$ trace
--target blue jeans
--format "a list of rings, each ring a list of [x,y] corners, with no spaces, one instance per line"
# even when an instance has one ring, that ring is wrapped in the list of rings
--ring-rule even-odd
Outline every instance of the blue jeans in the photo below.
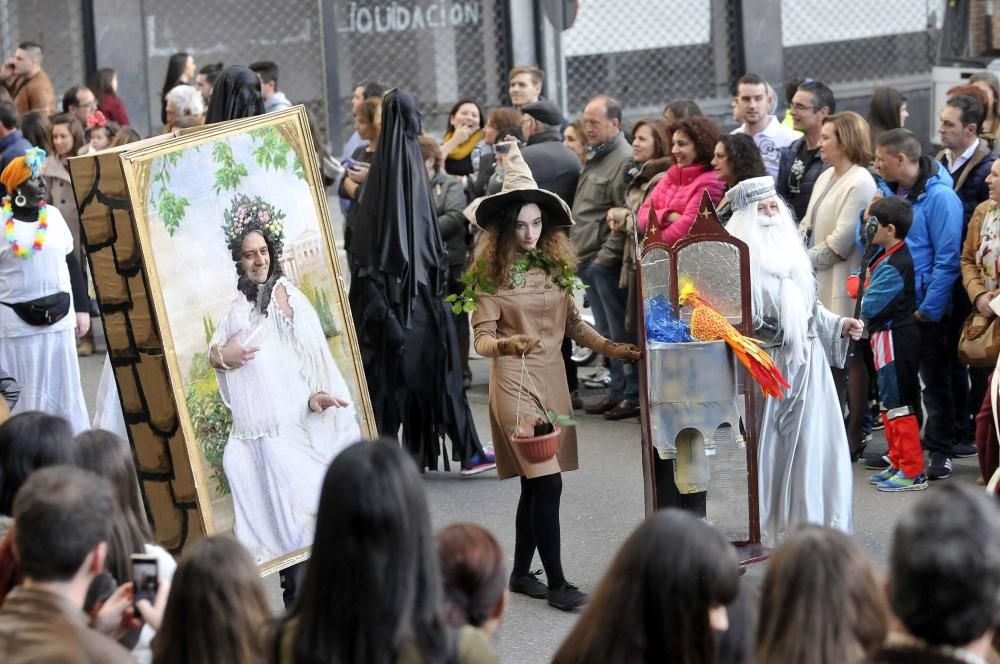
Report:
[[[618,287],[621,268],[604,266],[589,260],[580,266],[577,274],[588,287],[587,296],[594,316],[595,328],[599,333],[615,342],[636,343],[634,336],[627,335],[625,331],[625,319],[627,296],[627,290]],[[613,401],[628,400],[638,402],[639,390],[638,377],[635,364],[625,364],[622,360],[612,359],[610,363],[611,382],[610,386],[609,399]]]

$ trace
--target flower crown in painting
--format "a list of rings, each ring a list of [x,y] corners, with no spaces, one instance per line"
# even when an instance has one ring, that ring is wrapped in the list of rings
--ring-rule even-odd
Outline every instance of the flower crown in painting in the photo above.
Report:
[[[267,238],[273,241],[281,242],[283,238],[283,221],[285,214],[258,196],[250,197],[244,194],[237,194],[232,200],[230,208],[223,213],[225,221],[223,228],[227,241],[231,243],[241,240],[246,233],[253,230],[258,230],[264,233]]]

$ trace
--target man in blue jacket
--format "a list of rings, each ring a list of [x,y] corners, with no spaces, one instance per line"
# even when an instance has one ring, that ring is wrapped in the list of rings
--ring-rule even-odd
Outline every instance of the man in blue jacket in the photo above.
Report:
[[[881,196],[901,196],[913,205],[913,221],[907,240],[914,264],[917,310],[914,315],[922,332],[920,376],[924,384],[923,397],[927,417],[923,444],[930,454],[927,472],[928,479],[944,479],[951,475],[953,446],[958,442],[955,437],[955,406],[951,384],[954,366],[958,361],[956,348],[948,343],[947,331],[951,326],[951,294],[960,273],[960,258],[963,224],[963,204],[953,189],[953,180],[946,167],[929,157],[922,156],[920,143],[909,129],[894,129],[881,134],[876,147],[875,165],[884,180],[879,182]]]

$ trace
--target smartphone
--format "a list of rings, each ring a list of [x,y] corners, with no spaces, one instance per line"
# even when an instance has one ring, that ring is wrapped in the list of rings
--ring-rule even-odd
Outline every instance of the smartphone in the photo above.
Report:
[[[358,167],[358,163],[353,160],[349,158],[347,158],[342,161],[343,166],[349,169],[353,169]]]
[[[148,554],[132,554],[131,558],[134,598],[133,603],[137,604],[139,600],[144,599],[154,604],[159,583],[158,576],[158,565],[156,557]]]
[[[495,152],[503,154],[509,152],[512,144],[512,142],[500,142],[495,144]]]

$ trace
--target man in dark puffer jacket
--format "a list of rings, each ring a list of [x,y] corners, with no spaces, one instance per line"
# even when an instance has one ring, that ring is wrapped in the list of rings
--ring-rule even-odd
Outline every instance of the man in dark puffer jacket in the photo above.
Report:
[[[939,135],[943,148],[935,157],[950,173],[954,181],[953,188],[963,204],[963,243],[971,215],[977,205],[988,198],[989,194],[985,180],[997,155],[980,136],[985,115],[984,107],[978,98],[969,94],[960,94],[949,98],[940,113]],[[953,449],[953,455],[961,457],[974,455],[975,415],[985,395],[988,371],[968,368],[965,364],[954,362],[952,382],[956,419],[956,444]],[[963,323],[973,308],[959,279],[953,288],[951,322],[949,332],[949,343],[957,345]]]

